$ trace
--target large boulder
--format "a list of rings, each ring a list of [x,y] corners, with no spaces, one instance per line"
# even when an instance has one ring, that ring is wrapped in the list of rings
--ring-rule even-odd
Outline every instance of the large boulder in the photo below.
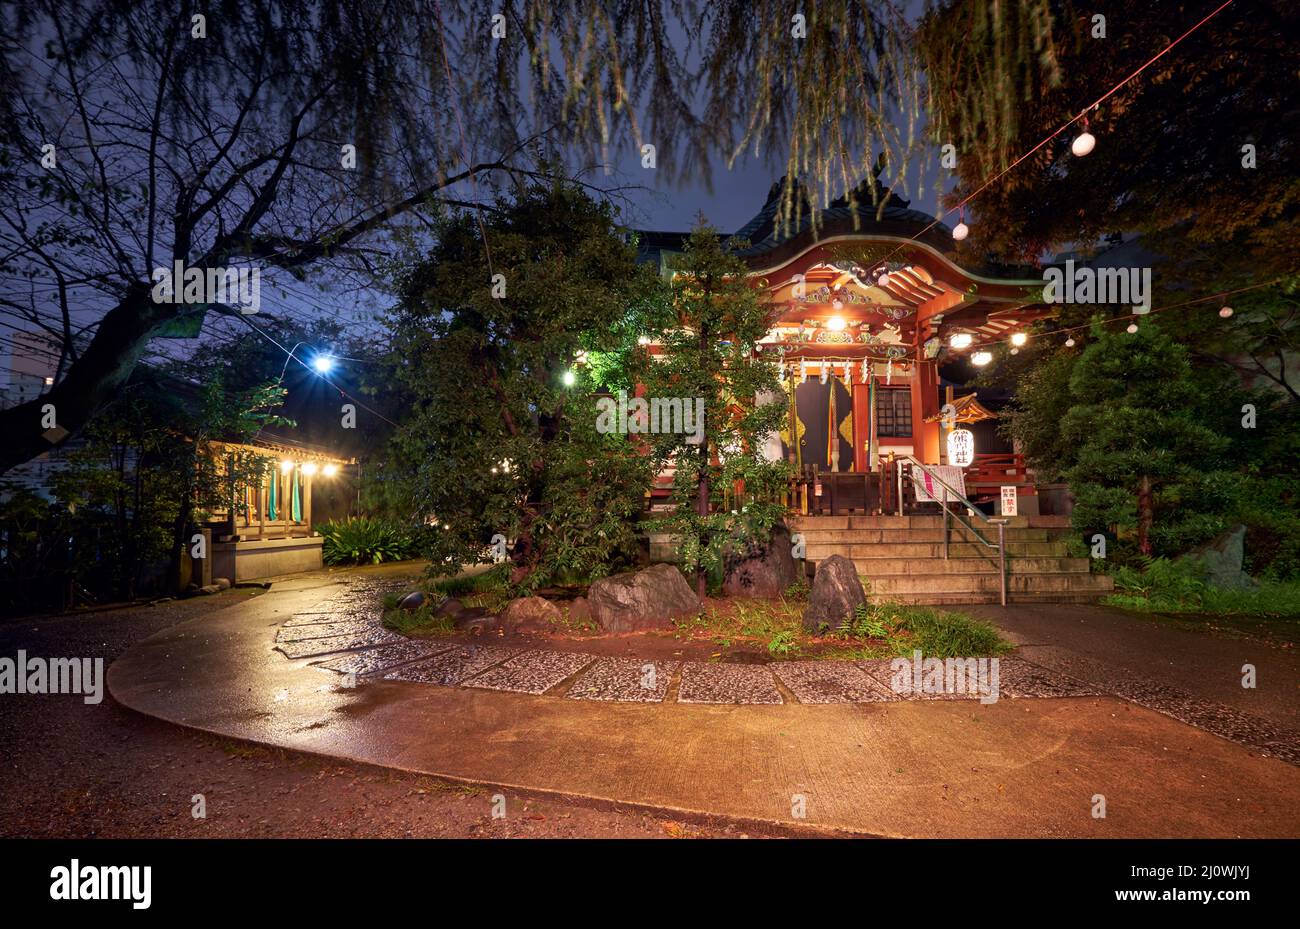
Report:
[[[791,535],[787,528],[782,525],[775,527],[767,544],[756,552],[741,556],[730,554],[725,558],[725,567],[722,590],[725,595],[777,598],[797,580],[799,575],[798,564],[793,557]]]
[[[818,563],[809,597],[808,606],[804,614],[804,627],[815,634],[825,628],[834,629],[851,616],[858,606],[866,603],[866,596],[853,562],[841,555],[832,555]]]
[[[601,579],[591,584],[587,598],[593,616],[604,631],[621,633],[671,627],[671,619],[697,615],[703,606],[675,565],[657,564],[640,571],[616,575]]]
[[[1243,570],[1246,529],[1244,525],[1237,525],[1204,544],[1183,555],[1179,560],[1194,566],[1208,585],[1223,589],[1244,589],[1254,586],[1258,583]]]
[[[505,634],[524,633],[540,633],[552,631],[561,619],[561,613],[555,605],[542,597],[530,596],[510,601],[500,615],[500,625]]]

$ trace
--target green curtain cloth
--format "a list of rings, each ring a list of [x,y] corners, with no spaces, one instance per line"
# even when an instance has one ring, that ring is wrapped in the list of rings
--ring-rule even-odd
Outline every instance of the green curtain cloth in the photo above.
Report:
[[[299,468],[295,466],[293,470],[292,485],[291,514],[293,522],[300,522],[302,518],[301,497],[299,478]]]
[[[274,521],[277,519],[278,505],[278,498],[279,472],[273,470],[270,474],[269,478],[270,482],[268,497],[268,509],[267,516],[269,521]]]

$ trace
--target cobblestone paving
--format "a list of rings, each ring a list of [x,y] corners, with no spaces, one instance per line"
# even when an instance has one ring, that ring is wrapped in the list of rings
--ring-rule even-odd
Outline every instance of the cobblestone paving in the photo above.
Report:
[[[890,691],[851,662],[843,661],[802,661],[772,665],[773,670],[780,682],[796,696],[801,703],[819,704],[887,701],[897,699]]]
[[[396,643],[314,664],[313,666],[344,674],[354,674],[362,676],[379,674],[398,665],[437,654],[453,647],[451,643],[441,643],[422,640],[407,640]]]
[[[351,620],[282,627],[277,633],[276,642],[296,642],[314,639],[367,633],[375,628],[374,622],[364,619]]]
[[[712,704],[778,704],[783,702],[771,673],[765,666],[736,664],[718,664],[686,661],[683,665],[678,695],[678,702]]]
[[[359,622],[369,624],[375,624],[377,620],[374,609],[364,609],[360,607],[350,607],[310,612],[298,613],[283,624],[284,628],[295,628],[305,626],[328,624],[334,622]]]
[[[403,637],[379,627],[367,632],[294,642],[277,643],[276,648],[288,657],[293,659],[361,649],[403,641]]]
[[[525,651],[507,661],[479,674],[472,679],[466,681],[464,686],[539,695],[546,692],[594,661],[596,656],[537,649]]]
[[[654,662],[644,659],[619,657],[615,658],[601,658],[575,681],[565,696],[573,699],[625,702],[663,702],[673,675],[681,662]]]
[[[518,654],[519,649],[490,646],[475,647],[458,647],[384,675],[385,680],[400,680],[443,685],[459,685],[468,678]]]
[[[885,702],[900,699],[978,699],[978,694],[894,694],[890,659],[856,661],[803,661],[762,665],[661,661],[492,646],[465,646],[431,640],[410,640],[381,627],[374,603],[381,594],[401,588],[392,584],[354,584],[325,602],[286,621],[276,633],[276,649],[293,659],[336,655],[313,666],[341,673],[450,686],[466,686],[541,695],[577,674],[565,696],[580,700],[663,703],[679,670],[677,701],[692,704],[782,704],[778,682],[804,704]],[[1285,761],[1300,765],[1300,733],[1124,670],[1075,657],[1041,664],[1010,656],[999,659],[999,696],[1019,699],[1113,695]],[[644,673],[649,664],[655,668],[652,677]]]
[[[1018,658],[1001,658],[1000,663],[1000,689],[1002,694],[1017,698],[1044,698],[1090,696],[1102,696],[1102,691],[1093,686]]]

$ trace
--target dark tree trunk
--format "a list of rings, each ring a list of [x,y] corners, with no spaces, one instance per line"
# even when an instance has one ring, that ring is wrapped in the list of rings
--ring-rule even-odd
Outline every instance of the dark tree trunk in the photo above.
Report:
[[[702,520],[708,517],[710,492],[708,466],[708,442],[701,442],[696,505],[697,514]],[[696,593],[698,597],[705,598],[707,591],[707,580],[705,572],[702,567],[697,567],[696,574]],[[708,540],[704,533],[701,533],[700,546],[707,544]]]
[[[1144,475],[1140,478],[1137,500],[1138,519],[1137,524],[1137,531],[1139,552],[1145,556],[1150,556],[1152,552],[1152,546],[1150,536],[1154,513],[1152,482],[1150,476]]]

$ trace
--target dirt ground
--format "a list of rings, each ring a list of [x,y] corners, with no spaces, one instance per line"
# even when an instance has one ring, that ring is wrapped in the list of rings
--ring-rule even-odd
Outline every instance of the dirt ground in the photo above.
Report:
[[[80,696],[2,695],[0,703],[0,836],[49,838],[130,837],[456,837],[460,838],[553,837],[737,837],[756,834],[733,826],[679,822],[633,809],[600,809],[567,802],[505,794],[504,817],[492,816],[502,806],[492,790],[444,784],[429,778],[237,743],[185,730],[126,711],[106,696],[99,705],[86,705]],[[19,648],[42,657],[104,657],[105,665],[136,641],[177,622],[228,606],[258,591],[235,590],[211,597],[76,616],[30,618],[0,624],[0,655],[13,657]],[[207,817],[194,818],[195,794],[202,794]]]

